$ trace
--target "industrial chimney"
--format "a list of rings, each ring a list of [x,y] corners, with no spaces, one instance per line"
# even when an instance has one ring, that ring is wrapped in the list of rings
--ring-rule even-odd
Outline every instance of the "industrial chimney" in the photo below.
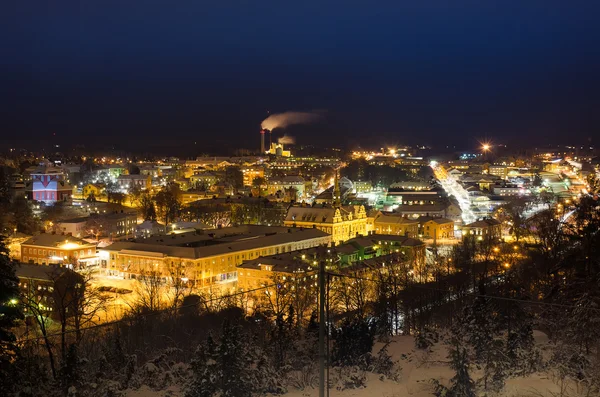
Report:
[[[261,154],[263,154],[264,155],[266,151],[265,144],[265,137],[266,129],[265,131],[264,129],[260,131],[261,137]]]

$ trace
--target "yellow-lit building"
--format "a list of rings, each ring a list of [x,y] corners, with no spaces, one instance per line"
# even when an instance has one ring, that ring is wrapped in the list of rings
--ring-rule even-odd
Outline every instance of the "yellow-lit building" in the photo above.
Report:
[[[484,219],[476,221],[467,225],[463,226],[463,237],[467,237],[472,236],[477,238],[481,240],[485,238],[490,238],[495,239],[501,237],[501,224],[499,221],[489,218],[491,219]]]
[[[21,262],[41,265],[60,264],[69,264],[73,265],[78,264],[95,264],[97,261],[97,255],[96,244],[72,236],[59,234],[43,233],[33,237],[21,243]]]
[[[249,290],[272,284],[277,279],[280,281],[288,281],[293,284],[298,283],[302,283],[304,287],[316,281],[318,266],[316,261],[312,264],[299,258],[295,258],[290,254],[283,257],[273,256],[259,258],[255,260],[247,261],[238,266],[238,289],[243,290]]]
[[[264,167],[260,166],[246,166],[239,169],[242,171],[243,177],[243,182],[244,186],[252,186],[255,178],[265,178],[265,171]]]
[[[284,224],[286,226],[301,228],[315,228],[323,231],[331,235],[333,243],[337,244],[358,236],[367,234],[367,218],[365,209],[363,205],[343,206],[337,206],[292,206],[288,210]]]
[[[446,218],[425,217],[421,217],[418,219],[419,225],[419,233],[425,237],[436,239],[454,238],[454,222]]]
[[[189,179],[189,183],[192,188],[198,188],[203,187],[207,189],[214,185],[218,182],[219,178],[217,175],[211,172],[200,172],[192,175]]]
[[[150,272],[156,272],[163,278],[178,277],[196,287],[206,287],[214,285],[230,285],[238,280],[237,267],[245,261],[268,255],[274,255],[307,248],[331,244],[331,236],[317,229],[295,230],[280,228],[264,229],[277,231],[257,234],[243,234],[236,237],[227,236],[223,241],[210,235],[198,235],[194,233],[164,236],[158,236],[147,242],[118,242],[100,249],[100,257],[103,261],[103,270],[110,275],[120,276],[129,279]]]
[[[508,176],[508,167],[505,165],[490,165],[488,168],[488,174],[493,175],[505,180]]]
[[[291,151],[289,150],[285,150],[284,145],[280,143],[271,143],[270,149],[266,152],[269,154],[274,155],[278,157],[291,157]]]
[[[374,216],[373,223],[373,231],[378,234],[400,235],[405,236],[417,236],[418,234],[419,222],[415,219],[406,218],[398,214],[386,214],[379,212]]]
[[[182,192],[181,197],[181,204],[185,206],[193,202],[204,199],[212,197],[214,195],[206,191],[193,191],[189,190],[189,191]]]
[[[103,184],[99,184],[91,183],[84,186],[83,185],[82,191],[82,195],[84,199],[90,196],[93,196],[97,198],[101,196],[106,194],[106,186]]]

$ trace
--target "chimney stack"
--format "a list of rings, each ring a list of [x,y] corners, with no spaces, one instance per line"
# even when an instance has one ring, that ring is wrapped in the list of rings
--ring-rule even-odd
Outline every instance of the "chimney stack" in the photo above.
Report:
[[[264,129],[260,131],[261,137],[261,154],[263,154],[264,155],[266,151],[265,146],[265,133],[266,131]]]

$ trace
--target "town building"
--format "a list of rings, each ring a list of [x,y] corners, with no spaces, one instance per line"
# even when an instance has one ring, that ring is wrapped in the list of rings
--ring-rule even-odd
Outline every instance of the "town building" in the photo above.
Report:
[[[76,268],[91,266],[98,264],[98,259],[96,249],[96,243],[92,243],[79,238],[68,235],[49,233],[43,233],[32,237],[21,244],[21,254],[22,262],[27,263],[41,265],[47,265],[54,264],[67,265]]]
[[[86,199],[91,196],[97,198],[99,198],[103,196],[106,196],[106,185],[102,183],[89,183],[91,184],[86,184],[82,189],[82,196],[85,200]]]
[[[156,235],[163,235],[166,231],[165,225],[162,224],[154,220],[146,220],[139,224],[135,228],[135,238],[145,238],[150,237]]]
[[[245,166],[240,168],[243,175],[243,182],[244,186],[253,186],[253,181],[257,178],[265,178],[265,170],[264,166]]]
[[[482,240],[489,237],[493,239],[501,238],[501,223],[497,220],[490,218],[485,218],[463,226],[463,236],[464,238],[472,236],[477,238],[478,240]]]
[[[259,287],[272,284],[275,278],[293,284],[298,283],[304,288],[316,287],[317,273],[320,262],[324,261],[330,269],[336,272],[358,272],[367,273],[379,270],[386,262],[394,260],[408,260],[414,263],[415,267],[422,266],[425,262],[425,244],[419,240],[402,236],[379,235],[373,234],[352,239],[340,245],[325,250],[321,247],[312,248],[266,256],[244,261],[238,268],[238,289],[243,290],[249,290]]]
[[[47,204],[52,204],[58,201],[65,201],[70,199],[72,194],[73,189],[66,181],[65,175],[61,169],[54,167],[37,168],[30,173],[30,180],[26,185],[26,193],[29,200],[41,201]]]
[[[521,186],[508,184],[503,184],[499,185],[497,184],[491,186],[491,191],[494,195],[505,196],[521,196],[530,195],[531,191]]]
[[[68,299],[64,299],[78,284],[83,286],[83,279],[81,275],[67,268],[54,265],[48,266],[43,266],[22,263],[16,266],[15,273],[19,281],[20,298],[14,298],[24,300],[23,311],[26,317],[40,313],[48,314],[52,319],[57,319],[61,308],[57,306],[62,299],[63,303],[71,301]],[[31,313],[30,309],[35,304],[37,313]]]
[[[453,199],[449,199],[444,202],[433,204],[405,205],[399,206],[393,211],[405,217],[416,219],[422,216],[426,216],[448,218],[454,221],[459,221],[462,213],[458,204]]]
[[[83,217],[73,218],[57,221],[54,228],[58,229],[62,234],[71,235],[78,238],[84,237],[86,234],[86,227],[89,220],[88,216]]]
[[[509,168],[505,165],[490,165],[488,168],[488,173],[504,180],[508,178],[508,172]]]
[[[192,188],[196,189],[200,188],[208,190],[220,180],[220,176],[212,172],[198,172],[190,176],[190,184]]]
[[[332,241],[336,244],[348,240],[357,236],[366,234],[366,212],[364,206],[312,206],[298,206],[291,206],[288,210],[283,226],[306,228],[314,228],[324,231],[332,236]]]
[[[331,236],[317,229],[310,229],[255,226],[246,225],[238,228],[225,228],[202,234],[188,233],[158,236],[133,242],[118,242],[100,249],[100,254],[103,260],[102,266],[106,273],[127,278],[136,278],[148,272],[156,272],[163,278],[179,277],[197,287],[206,287],[214,285],[232,286],[228,283],[237,281],[237,266],[250,259],[331,244]]]
[[[305,181],[303,177],[297,176],[287,176],[283,177],[272,177],[268,179],[267,184],[267,194],[274,195],[278,193],[278,192],[285,193],[285,191],[291,189],[295,189],[297,193],[296,194],[298,198],[304,197],[305,193]]]
[[[125,190],[129,190],[134,187],[142,189],[147,189],[151,187],[152,183],[152,177],[150,176],[135,174],[131,175],[121,175],[117,178],[117,182],[120,188]]]
[[[122,212],[116,212],[104,214],[92,214],[89,218],[93,221],[92,226],[93,227],[97,225],[96,230],[99,236],[112,238],[125,237],[130,236],[131,238],[135,234],[137,223],[137,214],[134,212]]]
[[[267,152],[267,154],[272,155],[278,157],[291,157],[291,151],[285,149],[283,144],[281,143],[273,143],[275,142],[271,143],[270,148]]]
[[[451,219],[427,216],[423,216],[418,218],[419,230],[419,235],[428,238],[433,238],[434,240],[441,239],[454,238],[454,223]]]
[[[372,182],[370,181],[353,181],[353,192],[357,194],[371,192],[373,189]]]
[[[374,215],[373,226],[373,231],[378,234],[392,234],[406,236],[417,236],[419,233],[419,222],[414,219],[407,218],[397,213],[385,213],[379,212]]]

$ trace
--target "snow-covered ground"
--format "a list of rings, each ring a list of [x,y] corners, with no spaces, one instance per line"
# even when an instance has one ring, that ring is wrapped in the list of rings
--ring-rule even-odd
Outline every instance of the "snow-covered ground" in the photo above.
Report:
[[[414,345],[414,338],[410,336],[400,336],[394,338],[387,350],[394,360],[398,360],[401,368],[401,376],[399,382],[388,380],[382,381],[378,379],[379,375],[368,373],[367,388],[339,391],[334,388],[329,391],[329,396],[360,397],[402,397],[406,396],[423,397],[433,397],[433,388],[431,380],[435,379],[446,385],[455,373],[449,368],[446,347],[443,343],[435,345],[431,352],[426,352],[416,349]],[[544,372],[523,378],[508,379],[505,387],[499,397],[534,396],[538,397],[558,395],[559,387]],[[166,390],[160,391],[154,391],[146,387],[128,391],[127,397],[181,397],[183,393],[180,385],[175,385]],[[290,389],[284,396],[289,397],[318,397],[318,389],[296,390]],[[538,347],[544,351],[544,347],[548,345],[548,339],[543,333],[535,331],[535,337]],[[472,367],[471,376],[475,379],[481,376],[481,372]],[[382,343],[376,343],[374,347],[374,354],[381,348]],[[330,377],[334,376],[333,369]]]

